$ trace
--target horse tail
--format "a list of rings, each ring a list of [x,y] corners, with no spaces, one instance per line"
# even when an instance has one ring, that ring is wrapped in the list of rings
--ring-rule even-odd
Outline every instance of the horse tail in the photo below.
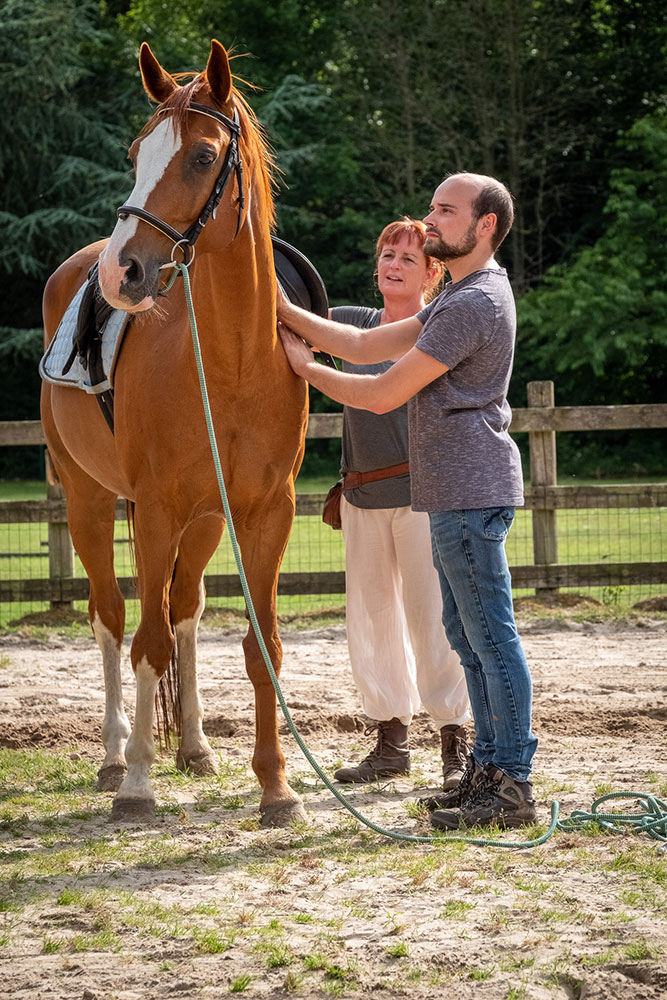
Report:
[[[182,718],[180,676],[178,661],[178,651],[175,637],[174,644],[168,668],[160,678],[156,695],[156,709],[158,738],[161,749],[170,750],[172,743],[172,737],[180,737],[182,730]]]
[[[161,676],[156,696],[157,702],[158,735],[161,746],[170,749],[173,736],[181,737],[182,729],[182,713],[180,675],[178,653],[178,646],[172,613],[170,604],[170,623],[174,640],[169,666],[165,673]],[[172,583],[176,570],[176,560],[172,574]]]
[[[128,526],[128,547],[129,551],[131,575],[135,589],[138,594],[138,576],[136,562],[136,553],[134,539],[134,517],[135,505],[134,501],[126,500],[126,515]]]

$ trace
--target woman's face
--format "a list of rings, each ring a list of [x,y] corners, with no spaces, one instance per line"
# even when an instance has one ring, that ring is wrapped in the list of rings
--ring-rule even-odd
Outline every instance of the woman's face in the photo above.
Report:
[[[429,269],[419,240],[411,233],[403,233],[396,243],[384,245],[377,262],[378,288],[383,297],[420,298],[432,276]]]

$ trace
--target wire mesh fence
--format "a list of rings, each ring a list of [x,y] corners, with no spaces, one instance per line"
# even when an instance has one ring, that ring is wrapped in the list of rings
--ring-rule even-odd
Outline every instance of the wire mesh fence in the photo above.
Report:
[[[667,561],[667,507],[557,510],[557,538],[559,563],[582,566],[627,563],[662,563]],[[49,574],[48,527],[46,522],[31,523],[0,523],[0,586],[5,597],[10,584],[27,596],[22,601],[0,601],[0,626],[49,610],[50,602],[29,595],[32,583],[47,579]],[[290,574],[341,573],[344,569],[344,544],[341,532],[332,530],[316,516],[296,516],[281,572]],[[576,581],[559,588],[559,593],[577,593],[604,605],[629,608],[641,601],[667,594],[667,584],[641,583],[621,585],[610,576],[607,582],[598,572],[596,585],[585,586]],[[326,593],[278,595],[279,615],[316,615],[331,609],[344,610],[345,593]],[[508,560],[511,567],[525,567],[533,564],[532,510],[519,509],[507,543]],[[123,520],[116,523],[115,561],[118,577],[132,577],[127,525]],[[208,566],[207,575],[235,575],[236,567],[227,532]],[[212,597],[207,600],[207,607],[243,609],[243,597]],[[138,619],[137,601],[127,600],[128,627],[133,627]],[[535,588],[516,588],[513,596],[524,597],[535,593]],[[79,560],[75,558],[74,577],[84,578],[85,574]],[[74,607],[85,612],[86,601],[76,601]]]

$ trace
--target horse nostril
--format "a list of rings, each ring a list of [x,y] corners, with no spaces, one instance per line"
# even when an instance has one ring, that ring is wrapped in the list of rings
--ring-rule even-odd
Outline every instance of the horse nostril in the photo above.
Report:
[[[130,255],[118,259],[120,266],[126,268],[126,271],[123,279],[124,283],[134,286],[143,284],[145,280],[145,270],[140,260]]]

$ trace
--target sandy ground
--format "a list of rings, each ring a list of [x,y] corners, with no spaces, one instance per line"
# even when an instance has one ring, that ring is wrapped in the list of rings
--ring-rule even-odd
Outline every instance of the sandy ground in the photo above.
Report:
[[[14,875],[3,886],[17,904],[0,912],[0,997],[100,1000],[104,998],[218,997],[232,990],[251,996],[310,996],[473,997],[477,1000],[632,997],[656,1000],[667,995],[667,855],[645,835],[599,836],[558,833],[545,845],[530,851],[395,844],[359,827],[315,776],[285,728],[283,747],[312,822],[309,831],[263,831],[256,827],[258,795],[249,768],[253,739],[253,697],[244,670],[238,631],[200,633],[200,660],[206,731],[229,772],[237,809],[224,808],[201,780],[158,781],[158,798],[177,804],[148,828],[121,829],[108,821],[110,795],[96,794],[97,814],[69,814],[58,838],[56,821],[0,825],[0,848],[6,866],[67,844],[158,842],[160,862],[130,864],[123,852],[58,873]],[[535,682],[535,729],[541,741],[535,763],[535,793],[545,823],[554,797],[565,815],[588,806],[600,791],[640,790],[667,798],[667,621],[646,615],[615,624],[529,618],[520,625]],[[99,729],[103,709],[100,660],[93,640],[0,636],[0,746],[81,753],[100,763]],[[284,633],[283,691],[300,731],[324,769],[357,758],[367,743],[359,703],[351,684],[343,626]],[[438,781],[437,735],[424,714],[411,726],[412,776],[350,794],[356,807],[380,823],[410,833],[429,833],[425,822],[408,814],[407,805]],[[117,934],[115,946],[75,950],[73,933],[95,917],[95,907],[56,905],[63,888],[76,886],[115,901],[105,919]],[[221,953],[208,953],[192,926],[197,920],[227,936]],[[137,912],[136,900],[151,901],[163,914],[152,928],[121,916]],[[128,654],[124,658],[126,704],[131,716],[134,688]],[[184,924],[177,932],[163,913],[180,913]],[[59,947],[51,953],[44,943],[58,932]],[[178,863],[163,847],[178,848]]]

